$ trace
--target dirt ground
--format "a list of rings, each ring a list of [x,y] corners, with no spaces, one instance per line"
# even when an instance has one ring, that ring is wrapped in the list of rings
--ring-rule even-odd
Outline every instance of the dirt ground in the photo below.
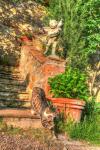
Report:
[[[18,135],[12,135],[2,134],[1,132],[0,137],[0,150],[100,150],[100,147],[89,146],[89,145],[76,141],[58,140],[53,140],[49,141],[47,140],[43,142],[42,140],[42,142],[33,138],[33,137]]]

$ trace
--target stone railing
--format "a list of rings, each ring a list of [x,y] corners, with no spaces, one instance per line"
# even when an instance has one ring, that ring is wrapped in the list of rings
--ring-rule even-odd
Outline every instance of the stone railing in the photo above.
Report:
[[[25,80],[28,76],[28,81],[27,90],[30,94],[31,97],[31,92],[33,87],[40,87],[44,89],[46,96],[49,96],[48,89],[49,91],[48,79],[49,77],[54,76],[60,73],[64,72],[65,68],[65,61],[59,58],[55,58],[51,57],[50,56],[46,57],[39,51],[37,50],[32,46],[27,45],[23,45],[21,49],[21,54],[19,70],[20,68],[21,77]]]

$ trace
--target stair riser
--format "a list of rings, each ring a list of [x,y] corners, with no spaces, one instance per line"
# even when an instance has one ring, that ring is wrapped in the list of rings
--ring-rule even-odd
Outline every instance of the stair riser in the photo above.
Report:
[[[26,93],[25,89],[26,91],[26,87],[24,86],[20,86],[20,87],[19,89],[19,85],[15,85],[7,84],[9,85],[0,84],[0,89],[1,91],[5,91],[5,93],[7,89],[9,92],[12,91],[22,91],[23,92],[24,91]],[[12,86],[13,86],[13,87],[12,88]]]
[[[5,79],[12,81],[14,81],[15,80],[21,82],[19,81],[24,81],[20,79],[20,76],[18,77],[11,76],[13,77],[9,76],[4,76],[0,74],[0,80]]]
[[[21,109],[25,108],[29,108],[30,109],[29,95],[26,91],[26,84],[22,79],[21,81],[20,75],[19,68],[7,66],[1,66],[0,64],[0,111],[2,111],[2,109],[7,108],[23,108]],[[9,114],[8,111],[7,114]],[[6,111],[5,109],[4,111]]]
[[[18,102],[14,101],[0,101],[0,108],[31,108],[31,106],[30,102],[23,102],[25,101],[22,102],[18,101],[20,102],[16,101]]]
[[[6,97],[4,96],[12,96],[10,97],[15,96],[18,95],[18,97],[27,97],[29,95],[26,93],[15,93],[16,94],[14,95],[15,94],[11,92],[6,93],[8,92],[0,92],[0,96],[2,97],[2,96]]]
[[[24,102],[29,101],[30,101],[28,97],[28,99],[24,99],[23,97],[23,99],[16,97],[15,99],[11,98],[5,98],[7,99],[3,98],[0,98],[0,101],[3,101],[1,100],[5,101],[5,100],[10,102],[11,100],[11,102],[14,101],[24,101],[22,102],[26,101]]]
[[[10,84],[13,85],[17,85],[22,86],[23,81],[21,80],[9,80],[9,78],[7,79],[0,78],[0,84],[5,84],[6,85]]]
[[[5,89],[1,90],[0,88],[0,95],[4,95],[6,93],[10,93],[15,94],[13,93],[18,94],[25,94],[25,95],[29,93],[25,92],[24,92],[21,90],[18,91],[18,89]]]

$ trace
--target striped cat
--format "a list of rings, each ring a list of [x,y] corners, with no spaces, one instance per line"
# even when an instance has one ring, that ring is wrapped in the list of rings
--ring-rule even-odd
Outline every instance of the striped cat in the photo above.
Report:
[[[48,105],[45,95],[45,94],[44,90],[38,87],[34,87],[32,92],[31,105],[31,113],[34,114],[39,114],[41,118],[41,122],[43,126],[44,127],[51,130],[54,128],[54,118],[56,117],[56,113],[53,112]]]

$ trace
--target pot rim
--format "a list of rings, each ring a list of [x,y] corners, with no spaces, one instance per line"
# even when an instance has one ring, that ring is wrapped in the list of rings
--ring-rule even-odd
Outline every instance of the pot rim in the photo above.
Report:
[[[72,98],[74,99],[68,98],[57,98],[47,97],[48,100],[54,103],[59,103],[66,104],[70,104],[83,105],[83,106],[87,103],[83,100],[77,99]]]

